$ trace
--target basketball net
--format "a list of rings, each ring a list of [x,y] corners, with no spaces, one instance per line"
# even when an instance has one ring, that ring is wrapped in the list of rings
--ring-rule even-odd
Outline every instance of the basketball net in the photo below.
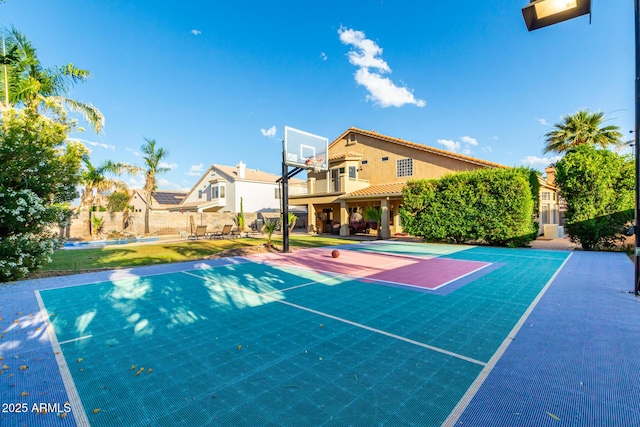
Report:
[[[322,158],[318,159],[315,157],[310,157],[305,161],[305,165],[310,169],[317,173],[321,172],[322,168]]]

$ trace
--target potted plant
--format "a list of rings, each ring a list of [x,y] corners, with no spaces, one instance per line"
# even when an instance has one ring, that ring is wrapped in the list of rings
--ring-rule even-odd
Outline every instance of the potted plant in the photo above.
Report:
[[[382,208],[374,206],[370,206],[363,209],[363,214],[366,220],[367,220],[372,222],[376,224],[371,224],[371,228],[377,229],[377,240],[382,240]]]

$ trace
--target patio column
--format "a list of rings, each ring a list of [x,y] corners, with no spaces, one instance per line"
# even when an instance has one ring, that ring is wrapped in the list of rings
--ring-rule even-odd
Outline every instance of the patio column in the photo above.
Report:
[[[390,222],[389,215],[389,197],[382,199],[381,204],[382,215],[381,220],[382,224],[381,225],[381,233],[383,239],[389,239],[390,235],[390,231],[389,222]]]
[[[349,236],[350,232],[349,227],[349,218],[347,206],[347,201],[340,201],[340,236]]]
[[[313,203],[308,203],[307,208],[307,229],[308,233],[313,233],[318,232],[315,225],[316,223],[316,212],[315,207]]]

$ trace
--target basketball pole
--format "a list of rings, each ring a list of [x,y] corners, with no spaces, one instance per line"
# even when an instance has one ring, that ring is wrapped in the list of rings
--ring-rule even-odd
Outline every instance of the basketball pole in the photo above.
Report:
[[[285,150],[284,141],[283,142],[283,148],[282,155],[283,153],[282,164],[282,192],[281,196],[282,202],[282,221],[281,228],[282,226],[283,244],[283,253],[290,253],[289,244],[288,211],[288,167],[286,163],[286,154]]]

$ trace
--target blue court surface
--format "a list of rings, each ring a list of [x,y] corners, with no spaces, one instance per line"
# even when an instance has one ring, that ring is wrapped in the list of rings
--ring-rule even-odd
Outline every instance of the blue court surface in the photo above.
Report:
[[[391,242],[377,242],[340,246],[340,258],[331,258],[333,247],[299,250],[289,254],[270,254],[113,271],[8,284],[0,287],[1,426],[510,426],[559,426],[640,425],[640,302],[631,293],[634,267],[625,254],[533,250]]]

